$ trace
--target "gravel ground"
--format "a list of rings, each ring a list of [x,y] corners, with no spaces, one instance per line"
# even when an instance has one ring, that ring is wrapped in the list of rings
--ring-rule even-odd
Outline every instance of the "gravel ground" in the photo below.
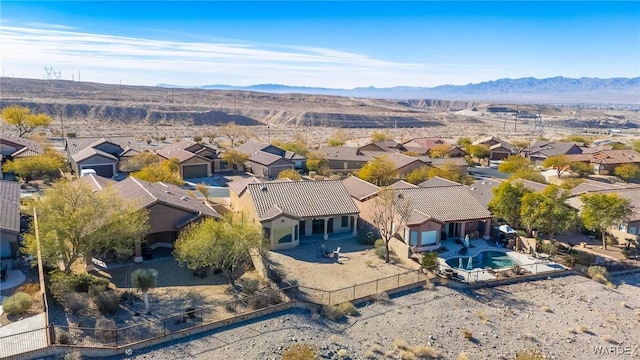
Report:
[[[573,275],[544,280],[473,290],[460,290],[438,285],[434,289],[414,292],[393,298],[390,303],[369,303],[359,308],[360,315],[341,323],[331,322],[304,310],[277,314],[266,319],[220,330],[133,354],[133,359],[280,359],[284,349],[297,342],[306,342],[317,348],[323,358],[336,359],[345,351],[348,359],[400,358],[400,352],[395,345],[402,345],[401,338],[411,347],[430,346],[444,359],[457,359],[463,351],[470,359],[514,359],[517,351],[524,349],[536,349],[553,359],[573,359],[640,358],[640,273],[614,278],[618,288],[609,289],[584,277]],[[595,346],[602,346],[605,355],[595,354]],[[472,334],[469,340],[462,335],[465,329]]]

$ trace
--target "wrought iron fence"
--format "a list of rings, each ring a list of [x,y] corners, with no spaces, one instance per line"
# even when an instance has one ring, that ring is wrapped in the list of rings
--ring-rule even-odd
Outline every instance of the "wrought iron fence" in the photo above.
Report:
[[[342,303],[375,295],[380,293],[394,290],[411,285],[425,282],[428,278],[426,274],[420,270],[411,270],[409,271],[363,283],[358,284],[334,290],[326,290],[302,286],[298,286],[297,299],[303,301],[327,305],[336,305]]]
[[[21,354],[24,354],[47,347],[47,328],[43,326],[42,328],[32,330],[0,337],[0,358],[3,359]]]

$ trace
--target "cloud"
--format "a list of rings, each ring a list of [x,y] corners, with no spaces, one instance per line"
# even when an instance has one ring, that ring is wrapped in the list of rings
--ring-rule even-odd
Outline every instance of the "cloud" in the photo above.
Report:
[[[428,64],[397,62],[373,58],[366,55],[325,48],[217,40],[209,43],[157,40],[72,31],[62,26],[41,23],[39,27],[18,27],[0,26],[3,50],[0,56],[4,68],[10,73],[15,73],[23,77],[42,77],[44,66],[52,66],[70,75],[82,70],[83,80],[114,83],[120,80],[132,84],[154,85],[160,83],[171,83],[179,85],[229,84],[244,85],[263,83],[350,88],[360,86],[390,86],[401,85],[430,86],[442,83],[443,79],[473,80],[473,75],[483,71],[485,76],[489,69],[479,69],[472,65]]]

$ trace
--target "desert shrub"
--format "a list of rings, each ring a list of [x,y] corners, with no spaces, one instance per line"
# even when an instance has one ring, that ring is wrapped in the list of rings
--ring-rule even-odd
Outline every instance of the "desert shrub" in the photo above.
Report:
[[[345,315],[343,311],[337,306],[331,305],[324,305],[321,310],[321,314],[326,318],[332,321],[340,321],[344,319]]]
[[[339,303],[338,308],[346,315],[351,316],[358,315],[358,311],[356,307],[350,302],[345,302],[340,304]]]
[[[72,291],[65,295],[62,303],[69,312],[76,313],[85,310],[87,306],[86,297],[79,293]]]
[[[477,312],[476,310],[476,315],[485,323],[487,323],[489,320],[488,316],[482,310],[478,310]]]
[[[120,307],[119,298],[117,294],[112,290],[105,287],[99,286],[91,286],[89,293],[91,297],[96,305],[101,314],[114,314],[118,311]]]
[[[534,350],[528,349],[526,350],[522,350],[517,352],[516,355],[516,360],[545,360],[545,356],[538,350]]]
[[[95,337],[101,341],[105,343],[115,341],[116,335],[116,329],[117,329],[115,321],[110,319],[103,318],[96,321],[94,332]]]
[[[382,303],[387,304],[391,303],[391,300],[387,292],[381,292],[374,295],[374,301]]]
[[[57,343],[67,345],[65,344],[70,344],[70,338],[68,333],[62,330],[56,330],[55,337]]]
[[[196,142],[201,142],[202,140],[202,136],[198,135],[194,135],[196,136],[193,136],[193,141]]]
[[[66,135],[66,137],[70,138],[74,138],[78,135],[74,132],[67,132]]]
[[[546,241],[541,241],[537,242],[536,247],[536,248],[538,252],[540,252],[550,254],[555,254],[557,250],[557,246],[554,244],[550,242]]]
[[[396,338],[393,342],[395,348],[399,350],[411,350],[411,348],[408,343],[404,339],[400,338]]]
[[[471,331],[465,329],[462,334],[464,339],[468,340],[472,340],[473,339],[473,335]]]
[[[431,269],[437,267],[439,263],[438,262],[438,253],[436,252],[424,252],[422,258],[422,267],[427,269]]]
[[[608,285],[611,283],[609,279],[609,275],[607,270],[605,267],[601,266],[590,266],[588,269],[588,274],[593,280],[602,284]]]
[[[585,325],[582,324],[578,326],[578,331],[579,331],[583,333],[587,333],[589,330],[589,328]]]
[[[242,293],[249,295],[253,294],[258,290],[260,285],[260,281],[256,279],[241,279],[237,282],[241,285]]]
[[[569,265],[573,266],[575,265],[590,266],[595,263],[595,255],[593,254],[572,249],[568,253]]]
[[[382,259],[386,259],[387,251],[386,247],[386,243],[384,239],[377,239],[374,243],[375,255]]]
[[[357,233],[357,241],[362,244],[367,245],[372,245],[376,242],[376,237],[373,231],[362,231]]]
[[[319,359],[319,355],[313,346],[307,343],[297,343],[292,345],[285,350],[282,355],[282,360],[314,360]]]
[[[347,359],[349,358],[347,350],[343,349],[341,349],[337,351],[336,354],[338,357],[338,359]]]
[[[401,350],[399,354],[401,360],[415,360],[416,358],[416,356],[412,351],[408,350]]]
[[[469,356],[464,352],[462,352],[458,354],[457,360],[469,360]]]
[[[54,271],[50,273],[50,291],[52,295],[57,301],[63,305],[65,305],[65,301],[68,294],[74,292],[88,292],[91,286],[97,286],[108,287],[109,280],[85,273],[79,274],[73,274],[67,275],[60,271]]]
[[[367,360],[376,359],[377,357],[376,355],[372,350],[368,349],[363,354],[364,359],[369,359]]]
[[[39,283],[29,283],[19,286],[16,290],[16,292],[23,292],[33,296],[39,292],[40,291],[40,287]]]
[[[424,359],[438,358],[438,353],[436,349],[430,346],[422,345],[421,344],[416,346],[413,350],[414,354],[419,358]]]
[[[33,301],[31,295],[24,292],[18,292],[13,295],[5,299],[2,304],[3,311],[10,315],[19,315],[25,313],[31,306]]]
[[[107,279],[102,278],[86,273],[79,273],[70,275],[70,279],[71,285],[74,291],[79,292],[88,292],[91,286],[99,286],[108,287],[109,283]]]

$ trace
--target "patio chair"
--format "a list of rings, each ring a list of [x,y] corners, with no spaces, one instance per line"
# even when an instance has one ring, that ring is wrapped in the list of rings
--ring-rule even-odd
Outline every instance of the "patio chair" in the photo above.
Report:
[[[340,252],[341,248],[339,247],[338,247],[334,250],[333,251],[334,256],[338,258],[338,260],[340,256]]]

